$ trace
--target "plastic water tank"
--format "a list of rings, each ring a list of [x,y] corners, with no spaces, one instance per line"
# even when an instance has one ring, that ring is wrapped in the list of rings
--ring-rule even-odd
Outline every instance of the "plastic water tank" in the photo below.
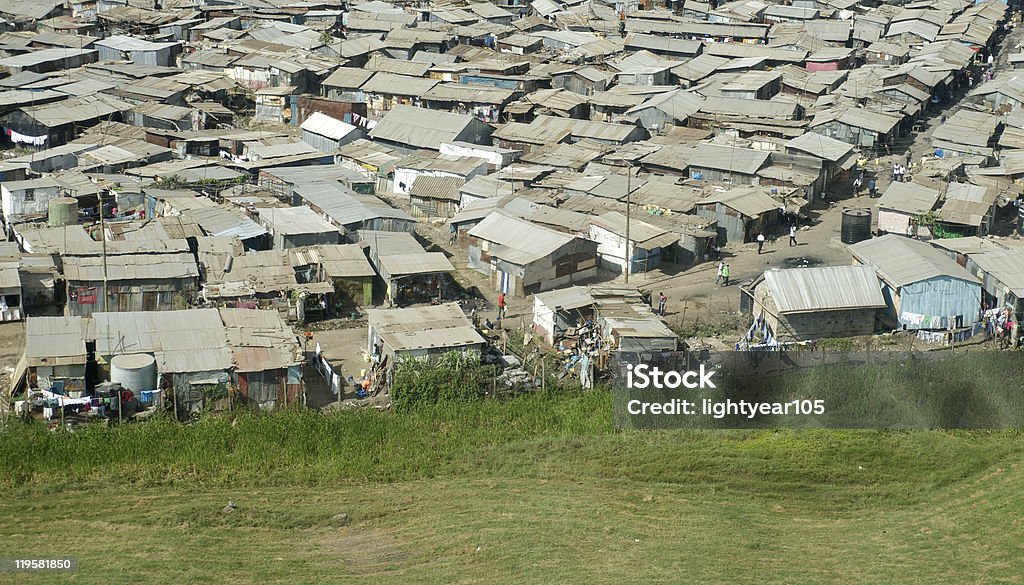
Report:
[[[841,242],[845,244],[854,244],[871,238],[871,229],[872,215],[870,209],[858,209],[844,209],[842,213],[841,228]]]
[[[112,383],[118,383],[122,386],[132,391],[137,395],[144,391],[156,389],[157,375],[155,358],[149,354],[127,354],[113,357],[110,362],[110,375]]]
[[[78,203],[77,199],[70,197],[59,197],[49,201],[48,206],[48,223],[50,227],[61,227],[69,225],[75,225],[79,223],[78,210]]]

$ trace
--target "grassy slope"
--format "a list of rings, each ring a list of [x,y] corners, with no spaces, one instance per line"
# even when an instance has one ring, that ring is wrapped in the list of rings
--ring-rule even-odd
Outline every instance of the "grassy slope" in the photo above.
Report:
[[[371,583],[1020,583],[1024,577],[1024,501],[1020,433],[773,431],[611,433],[606,396],[592,394],[568,399],[530,399],[398,416],[355,413],[332,417],[304,414],[239,419],[237,426],[212,419],[184,430],[160,423],[67,438],[45,433],[9,437],[0,446],[0,479],[10,496],[0,503],[0,537],[9,551],[78,555],[82,564],[76,583],[250,583],[366,582]],[[17,583],[72,582],[68,577],[19,574]],[[340,512],[352,515],[349,526],[331,527],[331,517]],[[231,515],[220,511],[229,498],[239,505]]]

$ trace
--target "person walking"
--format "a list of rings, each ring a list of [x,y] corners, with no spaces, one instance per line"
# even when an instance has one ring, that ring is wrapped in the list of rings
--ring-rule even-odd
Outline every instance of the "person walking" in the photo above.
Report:
[[[455,224],[450,224],[449,233],[449,246],[454,245],[457,241],[458,236],[458,232]]]
[[[500,292],[497,300],[498,308],[498,319],[504,319],[506,315],[506,305],[505,292]]]
[[[723,283],[722,286],[729,286],[729,265],[724,263],[722,270]]]
[[[797,245],[796,235],[797,229],[795,225],[791,225],[789,235],[789,246],[792,247]]]
[[[667,302],[667,298],[663,291],[659,295],[658,314],[663,317],[665,314],[665,310]]]
[[[868,183],[869,196],[873,198],[876,196],[876,182],[874,178],[871,178]]]
[[[759,255],[763,252],[762,251],[765,241],[765,237],[763,233],[759,233],[757,237],[757,243],[758,253]]]
[[[717,286],[721,280],[723,275],[724,263],[725,262],[719,261],[719,263],[717,269],[717,274],[715,283]]]

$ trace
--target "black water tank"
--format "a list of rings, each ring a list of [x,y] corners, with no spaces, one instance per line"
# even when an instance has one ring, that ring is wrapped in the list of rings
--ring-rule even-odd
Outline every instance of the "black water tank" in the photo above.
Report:
[[[845,244],[854,244],[871,238],[871,225],[872,217],[870,209],[844,209],[842,213],[841,230],[841,242]]]

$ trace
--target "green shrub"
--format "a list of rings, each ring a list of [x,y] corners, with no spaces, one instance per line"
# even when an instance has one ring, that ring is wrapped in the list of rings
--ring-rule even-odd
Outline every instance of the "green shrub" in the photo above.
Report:
[[[479,352],[450,352],[435,360],[423,359],[406,359],[398,363],[395,370],[391,394],[393,407],[397,410],[404,411],[423,405],[474,401],[483,398],[497,373],[495,365],[482,365]]]

